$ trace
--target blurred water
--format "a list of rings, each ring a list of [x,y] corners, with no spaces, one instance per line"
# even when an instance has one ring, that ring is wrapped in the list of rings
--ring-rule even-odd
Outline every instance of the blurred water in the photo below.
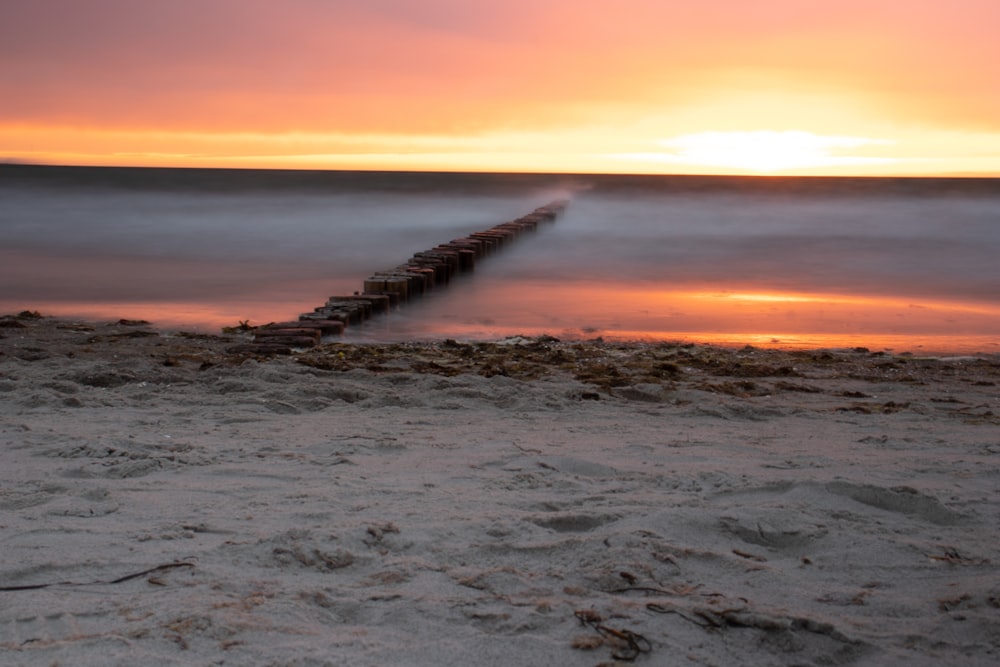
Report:
[[[591,176],[55,168],[0,166],[0,313],[33,308],[49,314],[150,319],[160,325],[210,329],[248,319],[253,323],[292,318],[323,303],[328,295],[354,293],[372,271],[394,267],[421,250],[522,215],[556,198],[571,197],[570,208],[554,225],[481,262],[475,273],[384,319],[350,331],[351,339],[487,337],[516,333],[643,338],[692,337],[787,342],[846,342],[895,336],[942,341],[964,339],[986,349],[1000,341],[1000,183],[994,179],[833,179]]]

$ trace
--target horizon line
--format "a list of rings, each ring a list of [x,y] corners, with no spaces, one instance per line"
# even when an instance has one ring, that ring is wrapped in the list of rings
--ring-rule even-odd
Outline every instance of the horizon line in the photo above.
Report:
[[[141,170],[279,172],[329,172],[354,173],[475,174],[561,176],[682,177],[715,178],[742,178],[768,180],[792,178],[807,179],[935,179],[949,178],[958,179],[1000,179],[1000,172],[948,172],[917,174],[803,174],[787,173],[703,172],[611,171],[607,172],[575,171],[500,170],[488,169],[426,169],[410,168],[402,169],[329,167],[325,168],[293,167],[205,166],[102,164],[73,164],[38,162],[0,158],[0,167],[26,167],[76,169],[118,169]]]

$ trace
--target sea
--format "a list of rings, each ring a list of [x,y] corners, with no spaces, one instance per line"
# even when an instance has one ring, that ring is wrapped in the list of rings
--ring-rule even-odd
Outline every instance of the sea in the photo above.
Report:
[[[415,253],[516,218],[555,200],[569,203],[558,219],[477,262],[475,270],[344,333],[347,341],[491,340],[513,336],[747,345],[803,349],[853,347],[912,353],[1000,353],[1000,178],[866,178],[454,173],[64,167],[0,164],[0,315],[34,310],[44,315],[94,319],[144,319],[163,329],[215,332],[229,326],[291,320],[324,304],[330,296],[355,294],[372,273],[397,267]]]

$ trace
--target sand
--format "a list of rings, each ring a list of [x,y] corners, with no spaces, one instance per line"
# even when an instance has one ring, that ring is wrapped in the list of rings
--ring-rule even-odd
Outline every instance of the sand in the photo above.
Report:
[[[240,337],[177,334],[137,322],[83,323],[50,318],[7,317],[0,324],[0,665],[603,665],[994,665],[1000,663],[1000,577],[995,564],[1000,536],[1000,358],[889,355],[859,349],[800,351],[513,338],[491,343],[337,344],[266,360],[226,352]]]

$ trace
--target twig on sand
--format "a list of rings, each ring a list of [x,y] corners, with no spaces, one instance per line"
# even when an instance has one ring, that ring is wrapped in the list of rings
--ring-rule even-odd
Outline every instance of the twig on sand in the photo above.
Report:
[[[175,562],[161,565],[139,572],[130,574],[108,581],[101,580],[89,582],[57,582],[12,586],[0,586],[0,591],[6,592],[28,590],[35,590],[55,586],[78,586],[99,585],[116,584],[121,583],[157,572],[169,569],[181,567],[194,567],[194,563],[180,562]]]
[[[603,624],[603,618],[593,610],[577,610],[574,615],[580,620],[581,624],[588,625],[592,628],[605,640],[621,648],[612,652],[611,657],[616,660],[625,661],[634,661],[640,654],[652,652],[652,645],[644,636],[627,629],[616,629]]]

